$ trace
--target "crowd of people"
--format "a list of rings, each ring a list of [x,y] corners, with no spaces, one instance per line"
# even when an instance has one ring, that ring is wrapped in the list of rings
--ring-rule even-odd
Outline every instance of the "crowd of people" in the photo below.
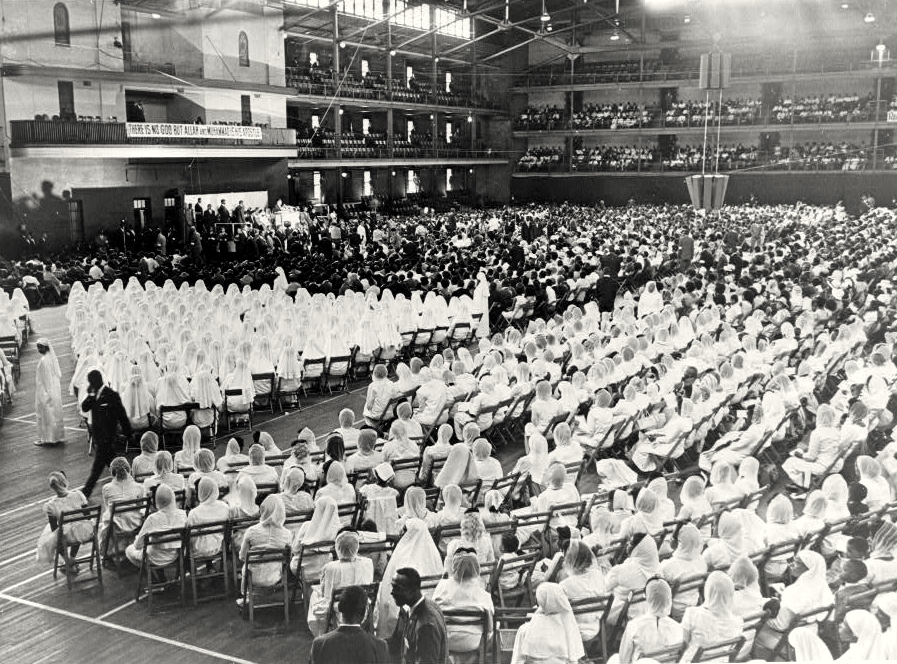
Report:
[[[759,659],[789,658],[789,643],[797,660],[897,659],[891,616],[897,615],[897,528],[892,521],[897,477],[894,408],[897,239],[895,210],[875,208],[855,218],[839,207],[796,206],[728,207],[709,216],[676,206],[583,207],[543,205],[397,221],[406,234],[396,248],[369,235],[357,260],[350,255],[326,285],[276,270],[269,286],[211,286],[188,277],[158,287],[138,280],[72,288],[68,312],[78,364],[70,387],[90,395],[82,408],[95,414],[93,396],[121,390],[126,433],[153,417],[152,400],[190,399],[201,406],[176,455],[158,449],[152,431],[141,437],[139,457],[112,459],[113,481],[103,489],[103,533],[109,532],[115,501],[154,490],[155,509],[123,554],[135,564],[148,555],[170,563],[171,551],[146,548],[152,530],[230,519],[259,518],[233,542],[241,561],[271,543],[292,549],[292,574],[305,586],[307,621],[320,650],[338,636],[327,635],[329,598],[338,590],[356,599],[336,604],[351,625],[369,612],[377,646],[410,663],[475,657],[482,629],[444,619],[455,609],[481,610],[486,627],[517,628],[514,640],[497,644],[517,662],[574,662],[601,649],[601,634],[622,664],[672,647],[687,661],[719,644]],[[233,438],[222,457],[199,448],[200,430],[226,397],[237,411],[259,396],[256,370],[300,382],[315,360],[348,352],[372,373],[360,429],[352,412],[341,413],[320,451],[315,433],[303,430],[292,440],[274,440],[262,432],[247,451]],[[63,512],[88,499],[53,473],[42,560]],[[535,609],[515,622],[501,611],[512,596]],[[389,556],[359,554],[360,543],[385,540]],[[282,576],[262,568],[252,571],[253,583],[274,585]],[[465,322],[473,332],[464,344],[451,344],[452,330]],[[379,583],[370,605],[353,587]],[[446,334],[415,347],[418,331]],[[64,532],[66,546],[79,546],[81,534]],[[338,509],[350,502],[359,506],[354,518]],[[332,553],[303,547],[332,541]],[[504,465],[492,455],[506,444]]]

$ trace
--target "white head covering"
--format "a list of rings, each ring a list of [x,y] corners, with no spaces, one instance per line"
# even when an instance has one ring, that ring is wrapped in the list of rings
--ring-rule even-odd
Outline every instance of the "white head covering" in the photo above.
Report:
[[[781,596],[781,603],[785,605],[794,613],[799,613],[812,609],[825,607],[833,603],[834,597],[826,581],[826,566],[823,557],[818,553],[808,550],[803,550],[798,552],[797,556],[807,568],[791,585],[785,588]]]
[[[195,373],[190,384],[191,398],[202,408],[219,408],[223,399],[218,385],[213,376],[209,365],[203,365]]]
[[[560,585],[546,582],[541,584],[536,591],[538,608],[526,627],[518,636],[514,649],[512,661],[556,661],[577,662],[585,655],[581,635],[569,601]]]
[[[240,389],[242,394],[238,397],[230,397],[247,406],[254,400],[255,394],[253,382],[251,373],[245,360],[238,358],[234,371],[224,380],[223,389]]]
[[[434,481],[434,485],[441,488],[451,484],[462,484],[466,482],[475,481],[478,477],[475,461],[469,447],[464,444],[455,444],[451,449],[444,465]]]
[[[124,407],[129,419],[135,419],[146,416],[154,408],[154,401],[144,382],[142,376],[137,369],[137,373],[132,373],[130,379],[121,396]]]
[[[331,498],[325,496],[320,498],[316,501],[313,515],[307,526],[301,533],[301,542],[306,544],[315,542],[330,541],[334,540],[340,527],[337,503]]]
[[[881,661],[887,659],[887,654],[883,643],[881,626],[879,622],[868,610],[850,610],[845,617],[845,621],[857,639],[839,659],[839,661]]]
[[[834,660],[829,650],[817,635],[815,628],[805,627],[796,627],[790,632],[788,640],[793,649],[796,662],[829,662]]]

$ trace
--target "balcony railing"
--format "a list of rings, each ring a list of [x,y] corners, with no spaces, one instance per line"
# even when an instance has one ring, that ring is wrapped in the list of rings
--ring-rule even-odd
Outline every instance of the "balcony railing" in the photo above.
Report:
[[[63,145],[200,145],[209,146],[292,147],[296,145],[295,130],[280,128],[261,128],[261,140],[211,138],[127,137],[125,122],[17,120],[10,122],[11,128],[11,147]]]
[[[286,67],[286,85],[297,90],[298,94],[375,101],[391,101],[442,106],[499,110],[504,109],[501,103],[480,97],[473,97],[467,92],[455,92],[433,91],[426,86],[422,86],[412,89],[399,80],[388,80],[380,78],[366,77],[363,81],[351,76],[340,78],[331,72],[313,71],[297,67]]]

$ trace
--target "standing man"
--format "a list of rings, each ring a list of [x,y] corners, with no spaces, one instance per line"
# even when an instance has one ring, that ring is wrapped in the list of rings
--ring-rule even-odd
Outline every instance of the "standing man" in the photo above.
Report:
[[[368,599],[363,589],[358,586],[349,586],[343,592],[338,604],[338,609],[340,624],[337,629],[314,639],[311,649],[309,664],[342,664],[349,661],[358,664],[386,664],[390,661],[386,642],[366,632],[361,626],[368,612]]]
[[[61,374],[59,364],[54,351],[46,339],[38,339],[37,344],[37,349],[41,356],[36,368],[35,402],[35,415],[38,437],[34,444],[38,446],[57,444],[65,442],[61,388],[60,380]]]
[[[161,228],[159,228],[157,232],[155,248],[157,254],[163,257],[167,257],[167,240]]]
[[[131,425],[118,393],[104,385],[101,373],[97,370],[92,370],[87,374],[88,386],[88,395],[81,405],[82,412],[91,414],[91,427],[94,446],[94,462],[89,476],[82,491],[86,499],[89,497],[104,468],[109,465],[115,456],[114,446],[119,425],[126,436],[130,437],[132,433]]]
[[[404,654],[404,659],[400,658],[396,661],[402,661],[406,664],[447,664],[448,660],[447,630],[444,617],[436,604],[422,595],[420,587],[421,582],[419,573],[414,568],[399,568],[393,578],[392,597],[400,609],[399,619],[394,633],[390,640],[390,650],[394,657]],[[411,610],[406,613],[405,606]]]

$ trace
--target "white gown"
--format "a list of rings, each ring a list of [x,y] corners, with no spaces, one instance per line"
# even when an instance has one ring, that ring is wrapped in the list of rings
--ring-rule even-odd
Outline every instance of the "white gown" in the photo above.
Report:
[[[38,440],[45,442],[60,442],[65,440],[60,376],[51,356],[48,352],[47,354],[42,355],[36,369],[35,411]]]

